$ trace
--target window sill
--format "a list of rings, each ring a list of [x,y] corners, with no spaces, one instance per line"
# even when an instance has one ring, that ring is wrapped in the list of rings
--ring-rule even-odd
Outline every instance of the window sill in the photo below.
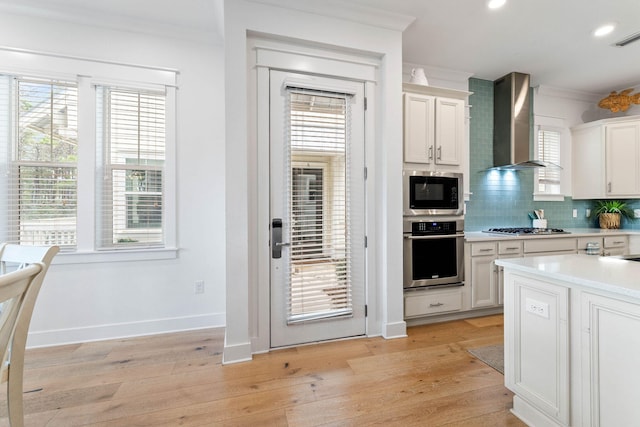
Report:
[[[70,264],[102,263],[115,262],[138,261],[146,261],[159,260],[176,259],[178,254],[178,248],[160,248],[158,249],[145,249],[127,250],[107,251],[67,252],[59,252],[52,262],[57,265]]]
[[[565,195],[561,194],[535,194],[534,192],[533,196],[533,200],[536,201],[554,201],[563,202],[565,199]]]

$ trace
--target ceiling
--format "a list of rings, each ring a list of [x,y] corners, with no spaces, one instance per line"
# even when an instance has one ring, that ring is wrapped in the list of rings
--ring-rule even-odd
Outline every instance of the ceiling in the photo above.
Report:
[[[415,16],[416,20],[403,33],[403,62],[426,65],[473,73],[474,77],[490,80],[494,80],[512,71],[530,73],[533,86],[542,85],[590,93],[600,94],[640,85],[640,41],[621,48],[610,46],[615,42],[640,31],[640,0],[507,0],[507,4],[500,10],[488,10],[486,0],[344,0],[350,2]],[[613,33],[598,40],[592,36],[594,29],[606,22],[618,22]]]
[[[411,16],[416,18],[403,34],[403,59],[405,63],[467,72],[478,78],[493,80],[511,71],[517,71],[531,74],[532,84],[595,94],[605,94],[611,91],[640,86],[640,41],[621,48],[610,46],[615,42],[640,31],[640,0],[509,0],[501,10],[488,10],[485,0],[344,0],[319,3],[315,0],[261,0],[267,3],[283,4],[318,13],[341,16],[335,9],[341,4],[347,7],[365,9],[375,8],[394,14]],[[222,0],[107,0],[99,1],[73,0],[0,0],[0,11],[29,14],[147,33],[169,33],[177,37],[222,42],[223,26]],[[611,35],[598,39],[592,36],[593,29],[606,22],[617,22],[617,27]]]

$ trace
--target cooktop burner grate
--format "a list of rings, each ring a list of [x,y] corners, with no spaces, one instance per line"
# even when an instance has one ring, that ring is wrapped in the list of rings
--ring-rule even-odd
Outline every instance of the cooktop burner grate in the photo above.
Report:
[[[559,228],[544,228],[522,227],[504,227],[502,228],[491,228],[487,230],[484,230],[484,232],[489,233],[499,234],[514,235],[535,235],[544,234],[542,235],[551,234],[568,234],[570,233]]]

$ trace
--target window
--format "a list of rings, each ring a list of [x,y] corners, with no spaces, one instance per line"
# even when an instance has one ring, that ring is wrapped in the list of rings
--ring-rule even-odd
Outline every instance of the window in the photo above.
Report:
[[[26,245],[58,245],[65,249],[74,249],[76,244],[77,204],[78,109],[78,92],[76,83],[49,80],[21,78],[0,75],[0,144],[1,166],[6,170],[0,180],[4,197],[0,225],[0,237],[2,241]]]
[[[95,262],[176,258],[175,116],[176,100],[176,71],[22,51],[17,55],[9,49],[0,48],[0,57],[4,71],[0,76],[0,241],[29,245],[58,245],[62,249],[56,263]]]
[[[569,157],[564,143],[566,130],[563,126],[563,120],[555,118],[536,116],[536,146],[535,150],[537,159],[549,165],[543,168],[536,168],[534,179],[534,190],[533,192],[534,200],[543,201],[564,201],[564,195],[569,184],[565,182],[567,178],[565,173],[564,164]]]
[[[541,129],[538,132],[538,157],[537,159],[547,163],[551,163],[556,165],[560,165],[560,132],[556,130]],[[539,170],[538,177],[538,192],[543,193],[560,194],[560,169],[556,167],[548,167]]]
[[[97,222],[98,248],[106,248],[161,245],[164,241],[163,230],[163,173],[165,158],[165,95],[161,93],[121,89],[109,87],[98,87],[97,106],[98,116],[102,118],[102,125],[98,127],[97,170],[102,171],[101,179],[96,180],[97,186],[99,219]]]

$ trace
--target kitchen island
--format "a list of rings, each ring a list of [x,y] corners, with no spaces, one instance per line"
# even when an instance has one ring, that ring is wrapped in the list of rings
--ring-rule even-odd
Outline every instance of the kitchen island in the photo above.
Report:
[[[637,365],[640,352],[640,263],[619,258],[574,254],[568,255],[499,259],[495,263],[504,268],[505,364],[505,385],[515,393],[513,413],[531,426],[617,426],[636,425],[640,417],[640,370]]]

